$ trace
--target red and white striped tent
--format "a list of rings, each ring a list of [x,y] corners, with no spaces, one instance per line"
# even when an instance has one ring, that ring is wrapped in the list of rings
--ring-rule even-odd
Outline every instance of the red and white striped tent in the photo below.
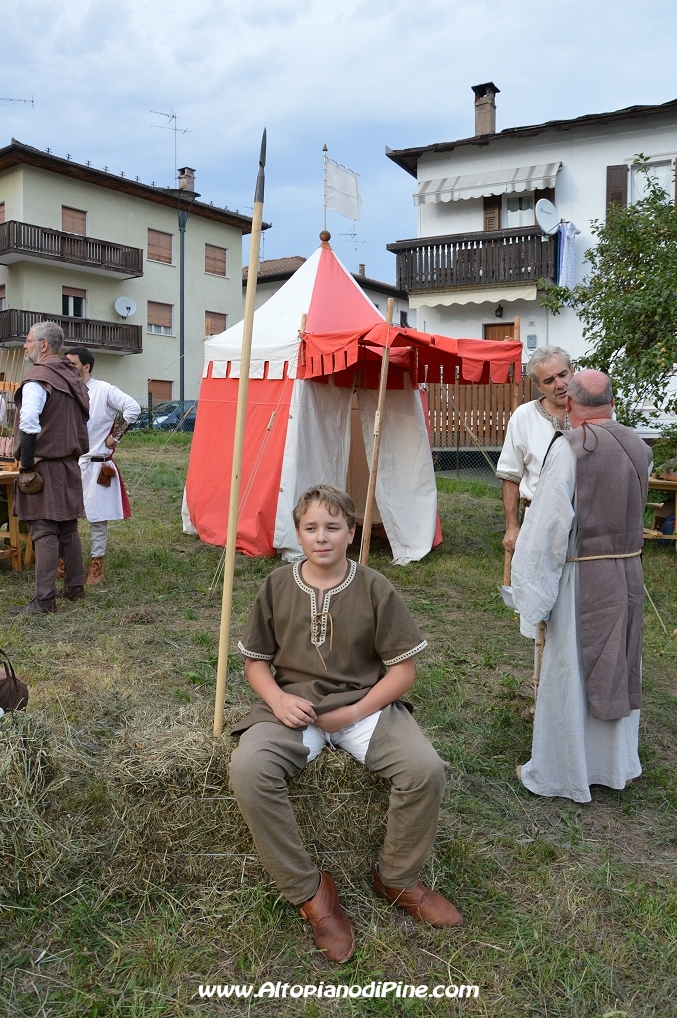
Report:
[[[383,524],[397,565],[420,559],[441,539],[425,397],[418,380],[439,381],[442,369],[445,381],[508,381],[511,363],[520,377],[521,343],[444,338],[385,324],[384,319],[325,241],[282,287],[255,312],[246,423],[237,549],[253,557],[280,554],[288,561],[301,556],[291,514],[300,493],[315,483],[331,483],[351,492],[361,515],[364,509],[372,447],[378,382],[383,346],[391,347],[377,480],[375,521]],[[195,530],[205,543],[225,545],[243,322],[205,341],[205,363],[186,485],[184,527]],[[307,315],[305,334],[299,335],[303,313]]]

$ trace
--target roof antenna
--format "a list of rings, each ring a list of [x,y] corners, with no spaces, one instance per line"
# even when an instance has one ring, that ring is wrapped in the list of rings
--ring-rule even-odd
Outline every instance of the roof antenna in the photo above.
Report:
[[[30,99],[25,99],[4,97],[0,97],[0,104],[7,105],[13,104],[15,103],[30,104],[34,110],[34,98],[32,95]]]
[[[191,131],[187,128],[179,129],[178,126],[177,114],[172,111],[168,113],[157,111],[150,110],[152,114],[166,117],[168,121],[166,125],[150,125],[154,128],[172,130],[174,133],[174,183],[176,184],[178,179],[177,160],[177,134],[185,135]]]

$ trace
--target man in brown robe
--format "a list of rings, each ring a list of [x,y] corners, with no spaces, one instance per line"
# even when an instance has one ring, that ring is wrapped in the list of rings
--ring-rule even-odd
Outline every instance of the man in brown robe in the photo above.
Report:
[[[42,613],[56,611],[55,577],[58,565],[60,543],[65,564],[65,596],[73,600],[84,596],[84,568],[77,522],[84,514],[81,474],[78,459],[89,450],[87,423],[89,412],[89,397],[84,381],[70,361],[59,356],[64,340],[63,330],[56,323],[46,322],[32,327],[25,342],[26,357],[32,364],[15,395],[17,414],[15,425],[14,456],[20,463],[20,476],[15,484],[14,513],[27,524],[35,549],[36,590],[32,602],[13,610],[17,612]]]
[[[517,541],[512,574],[513,595],[523,634],[530,637],[545,619],[546,634],[535,716],[531,759],[517,771],[523,784],[538,795],[567,797],[580,802],[590,801],[590,784],[602,784],[619,790],[641,773],[638,751],[644,592],[642,564],[643,518],[652,455],[648,446],[630,429],[613,421],[613,402],[610,379],[601,372],[585,370],[576,374],[569,384],[566,409],[573,429],[555,437],[547,455],[534,500]]]

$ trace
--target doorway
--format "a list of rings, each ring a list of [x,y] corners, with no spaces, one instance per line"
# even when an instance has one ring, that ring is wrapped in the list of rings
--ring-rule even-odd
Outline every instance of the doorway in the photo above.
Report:
[[[514,322],[501,322],[497,324],[492,323],[483,325],[483,340],[499,341],[513,340],[514,336]]]

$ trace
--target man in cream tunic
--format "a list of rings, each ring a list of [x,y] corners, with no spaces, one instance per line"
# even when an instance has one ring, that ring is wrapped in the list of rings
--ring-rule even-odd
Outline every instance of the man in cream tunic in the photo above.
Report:
[[[88,425],[90,448],[88,453],[80,457],[80,464],[86,517],[90,525],[90,561],[86,584],[93,585],[103,581],[103,564],[108,538],[108,521],[129,518],[131,512],[119,469],[112,459],[116,446],[127,429],[139,416],[141,407],[134,399],[112,384],[92,377],[94,357],[86,347],[72,349],[67,355],[85,381],[90,398],[90,415]],[[115,470],[107,487],[98,481],[104,462]],[[122,414],[122,423],[114,428],[118,414]]]
[[[591,783],[621,789],[641,772],[638,751],[643,590],[641,562],[642,514],[651,460],[650,449],[630,430],[612,421],[611,383],[601,372],[585,371],[574,376],[568,388],[567,407],[573,430],[554,441],[547,455],[535,498],[517,540],[512,572],[513,595],[523,635],[535,638],[539,624],[546,619],[546,635],[535,716],[531,759],[517,771],[524,786],[542,796],[563,796],[578,802],[589,802]]]
[[[517,407],[510,419],[497,468],[497,475],[502,481],[506,528],[503,544],[506,550],[513,553],[519,532],[519,503],[521,497],[528,506],[534,497],[544,457],[555,432],[567,430],[569,426],[565,404],[568,383],[573,374],[568,353],[559,347],[547,347],[536,350],[527,364],[527,374],[541,394],[539,398]]]

